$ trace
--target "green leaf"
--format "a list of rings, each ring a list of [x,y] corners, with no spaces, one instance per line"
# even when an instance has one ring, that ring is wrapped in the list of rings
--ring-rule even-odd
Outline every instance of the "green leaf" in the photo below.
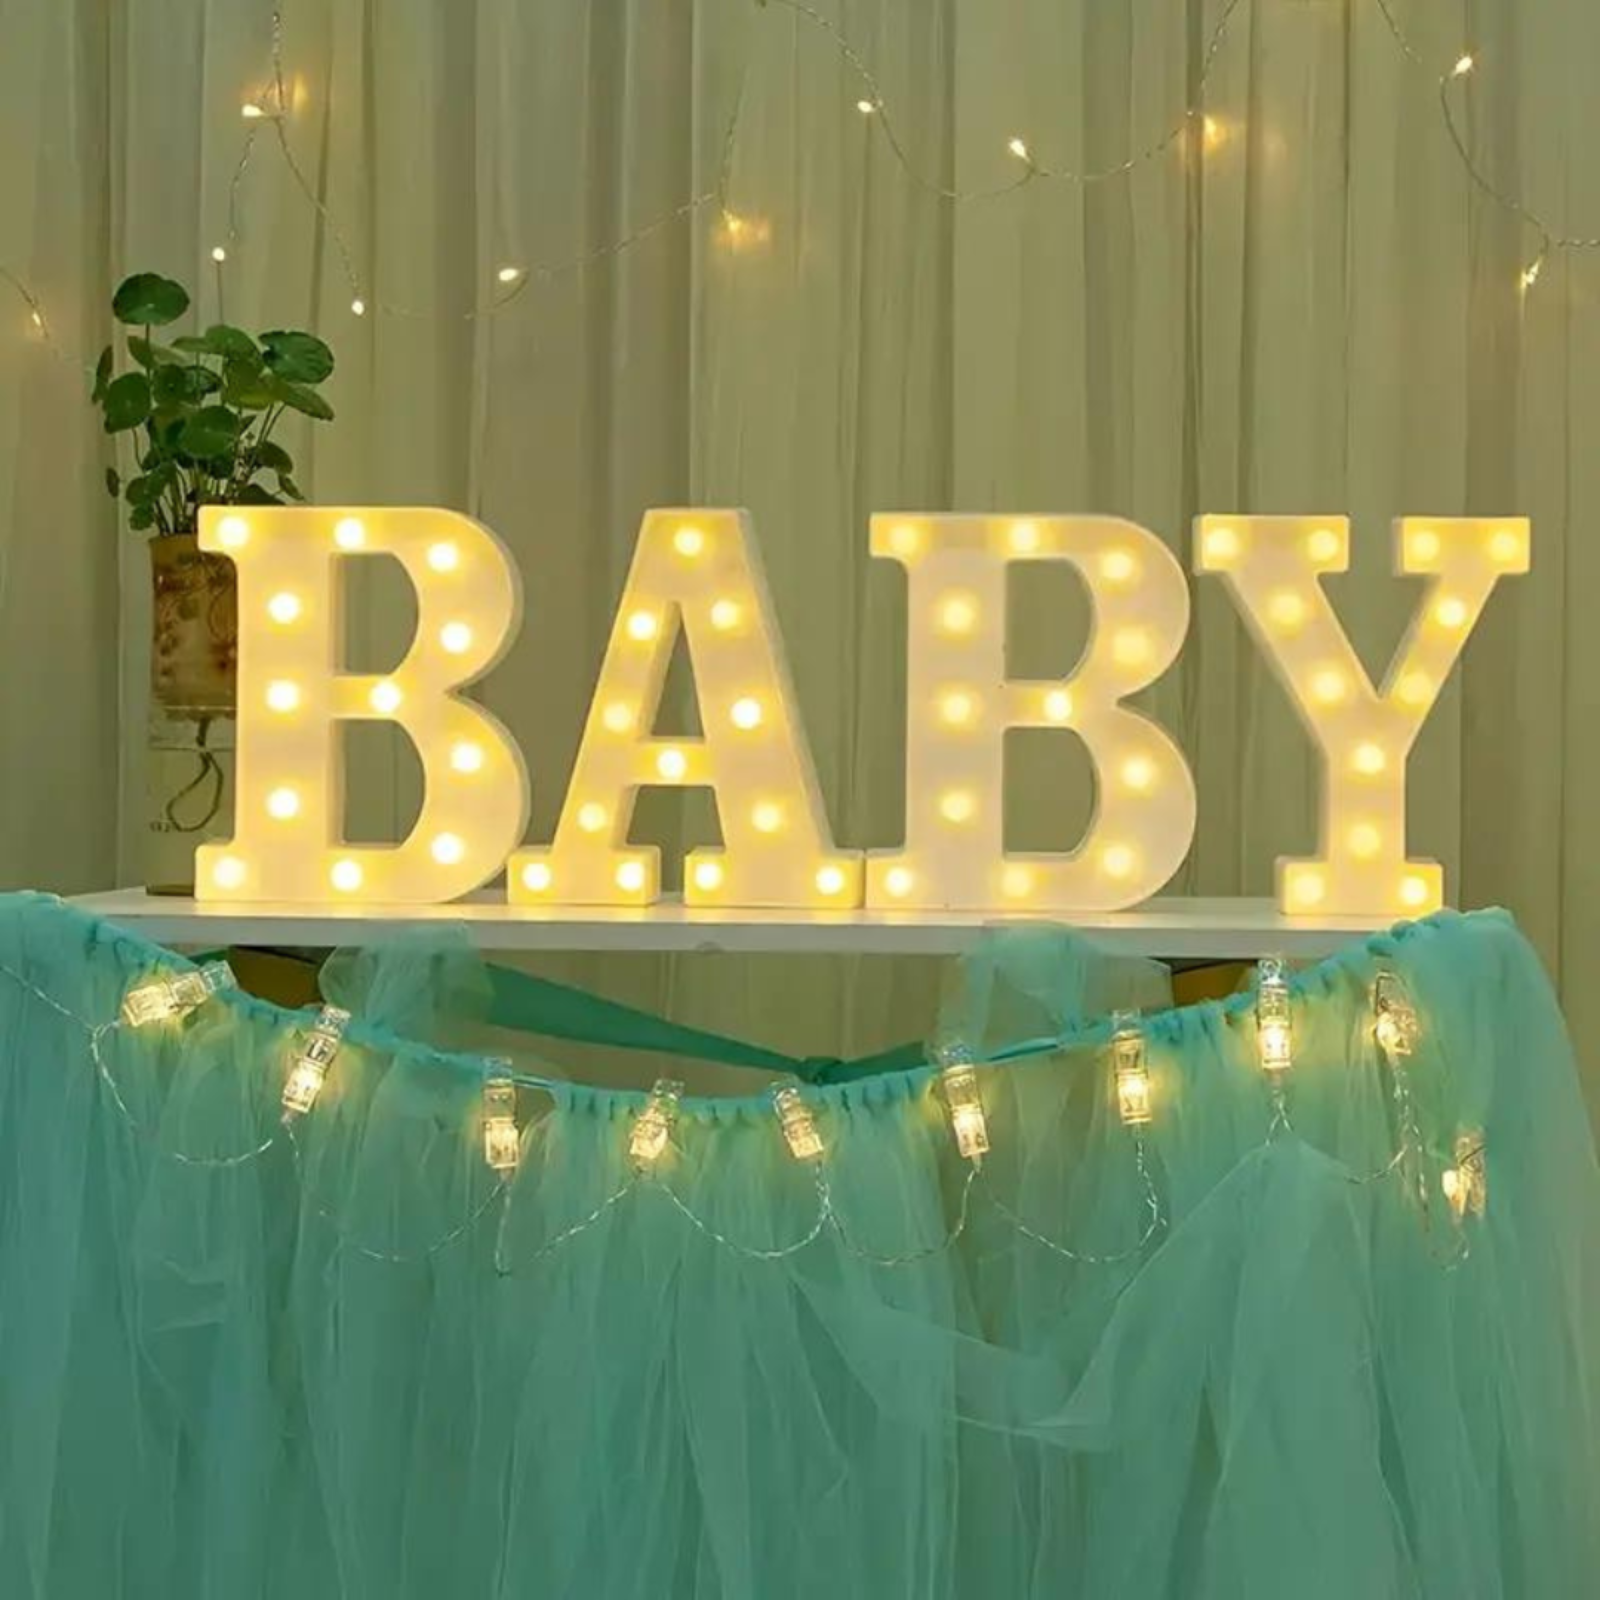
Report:
[[[213,324],[201,335],[185,335],[172,341],[175,348],[192,354],[217,356],[227,359],[253,360],[259,366],[261,358],[259,348],[249,334],[231,325]]]
[[[221,379],[208,368],[186,365],[165,365],[157,368],[152,377],[152,385],[155,402],[158,407],[179,406],[198,403],[205,395],[221,388]]]
[[[186,313],[190,303],[188,293],[177,283],[153,273],[141,273],[127,278],[118,288],[113,298],[113,313],[121,323],[137,325],[166,325]]]
[[[332,420],[334,415],[333,409],[323,397],[314,390],[297,383],[284,380],[273,374],[267,374],[267,381],[272,387],[274,398],[292,408],[318,420]]]
[[[277,480],[280,492],[289,499],[303,502],[306,497],[290,476],[280,473]]]
[[[280,505],[284,504],[283,499],[267,490],[261,485],[253,482],[242,485],[235,498],[235,504]]]
[[[242,421],[224,405],[202,407],[187,419],[179,436],[179,445],[186,454],[203,459],[227,455],[233,451]]]
[[[130,354],[139,365],[149,370],[164,364],[182,363],[184,359],[182,354],[175,349],[160,345],[137,336],[130,336],[126,342]]]
[[[316,384],[327,378],[335,370],[333,351],[322,341],[309,333],[279,330],[262,333],[261,338],[265,363],[269,370],[282,379],[293,382]]]
[[[147,505],[135,508],[130,519],[130,527],[135,531],[146,531],[154,525],[154,510],[152,506]]]
[[[107,433],[116,433],[136,427],[151,414],[151,394],[149,381],[143,372],[125,374],[113,380],[107,387],[104,398],[104,426]]]
[[[96,366],[91,401],[98,405],[104,397],[112,373],[114,356],[113,347],[108,344],[101,354]]]
[[[117,499],[121,491],[121,481],[117,470],[113,467],[106,467],[105,472],[105,481],[108,492],[113,499]]]
[[[266,440],[254,446],[251,451],[253,459],[259,469],[269,469],[277,472],[281,475],[293,471],[293,462],[288,452],[274,441]]]
[[[230,405],[249,411],[261,411],[279,401],[279,397],[274,387],[274,380],[253,362],[229,359],[224,367],[223,382],[223,398]]]

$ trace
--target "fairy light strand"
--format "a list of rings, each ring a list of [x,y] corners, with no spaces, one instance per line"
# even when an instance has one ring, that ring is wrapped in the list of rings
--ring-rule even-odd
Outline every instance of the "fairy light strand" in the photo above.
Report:
[[[928,178],[902,140],[890,102],[870,64],[835,21],[806,0],[763,0],[767,9],[785,11],[826,39],[861,87],[853,108],[875,136],[880,135],[899,169],[913,186],[946,202],[961,203],[1002,197],[1041,181],[1089,187],[1133,173],[1178,145],[1192,129],[1211,130],[1204,109],[1204,92],[1243,0],[1228,0],[1207,40],[1194,81],[1193,100],[1161,135],[1118,162],[1097,169],[1051,166],[1022,135],[1012,135],[1008,154],[1021,165],[1017,175],[1000,184],[973,188],[956,187]],[[222,316],[223,272],[242,236],[242,190],[262,131],[269,126],[293,185],[321,222],[351,297],[351,312],[419,320],[436,314],[375,296],[357,268],[354,251],[333,210],[307,176],[290,140],[288,126],[293,108],[288,86],[283,11],[275,4],[270,13],[270,91],[241,105],[244,139],[228,185],[224,260],[216,262],[218,316]],[[1517,218],[1537,238],[1537,250],[1518,273],[1518,289],[1525,295],[1536,285],[1549,258],[1558,252],[1600,250],[1600,235],[1566,234],[1554,229],[1535,208],[1494,182],[1477,162],[1463,134],[1451,98],[1452,84],[1477,76],[1481,64],[1475,51],[1460,53],[1442,73],[1431,67],[1396,15],[1391,0],[1374,0],[1387,32],[1406,60],[1436,77],[1440,112],[1450,144],[1472,184],[1495,204]],[[729,204],[731,164],[743,110],[743,83],[726,127],[715,183],[617,239],[559,260],[501,265],[494,273],[487,301],[454,314],[469,321],[498,315],[531,287],[620,256],[672,225],[715,207],[725,223],[746,221]],[[73,361],[57,340],[40,298],[16,271],[0,262],[0,279],[23,301],[31,328],[56,357]]]

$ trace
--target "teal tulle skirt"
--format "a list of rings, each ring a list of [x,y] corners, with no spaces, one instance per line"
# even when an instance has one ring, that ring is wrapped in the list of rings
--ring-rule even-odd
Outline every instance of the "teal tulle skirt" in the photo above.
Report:
[[[797,1094],[823,1154],[795,1156],[767,1088],[783,1059],[749,1047],[750,1096],[683,1100],[656,1161],[629,1156],[647,1093],[587,1088],[518,1055],[514,1170],[485,1162],[485,1080],[505,1071],[459,1043],[467,1021],[670,1049],[682,1031],[489,972],[458,950],[405,948],[336,961],[326,985],[354,1014],[311,1110],[282,1121],[283,1088],[313,1020],[226,989],[161,1020],[121,1021],[128,993],[191,971],[187,962],[42,896],[0,898],[0,1595],[6,1600],[548,1600],[1564,1600],[1600,1592],[1600,1188],[1564,1025],[1536,960],[1504,914],[1442,915],[1363,942],[1290,978],[1293,1066],[1262,1071],[1254,998],[1160,1010],[1160,975],[1107,962],[1064,935],[1000,933],[954,973],[927,1044],[866,1063],[808,1064]],[[972,1057],[989,1151],[974,1163],[956,1149],[941,1066]],[[1122,1118],[1109,1007],[1135,1007],[1149,1122]]]

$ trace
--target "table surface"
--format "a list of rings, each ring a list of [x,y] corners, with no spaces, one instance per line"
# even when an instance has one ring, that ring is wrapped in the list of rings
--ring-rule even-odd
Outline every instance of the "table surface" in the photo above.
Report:
[[[458,925],[480,949],[504,951],[816,953],[946,956],[968,950],[987,928],[1029,920],[959,912],[927,913],[872,911],[797,913],[788,911],[687,909],[671,900],[649,908],[549,908],[509,905],[492,891],[445,905],[366,907],[239,905],[149,894],[141,888],[77,896],[69,903],[165,945],[179,946],[337,947],[365,945],[407,930]],[[1176,960],[1247,960],[1273,954],[1309,960],[1326,954],[1386,924],[1359,917],[1285,918],[1268,899],[1158,897],[1131,911],[1080,915],[1071,924],[1101,947],[1121,953]]]

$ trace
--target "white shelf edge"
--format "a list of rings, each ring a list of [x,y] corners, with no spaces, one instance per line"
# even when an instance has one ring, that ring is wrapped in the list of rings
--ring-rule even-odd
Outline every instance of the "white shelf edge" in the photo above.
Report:
[[[140,888],[73,896],[67,903],[161,944],[177,946],[246,945],[326,947],[366,945],[407,930],[459,926],[479,949],[496,951],[804,953],[947,956],[970,949],[987,929],[1024,920],[972,913],[906,913],[863,911],[801,915],[776,911],[689,911],[674,901],[642,909],[511,907],[493,893],[441,906],[337,908],[276,905],[241,906],[148,894]],[[1387,925],[1357,917],[1285,918],[1265,899],[1173,898],[1157,898],[1132,911],[1079,917],[1069,925],[1102,947],[1121,953],[1180,960],[1253,959],[1273,953],[1307,960],[1328,954]]]

